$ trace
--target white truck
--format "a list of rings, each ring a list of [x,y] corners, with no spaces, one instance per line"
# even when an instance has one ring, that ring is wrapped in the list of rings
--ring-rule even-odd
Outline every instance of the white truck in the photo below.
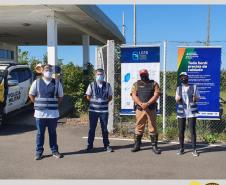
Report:
[[[4,122],[4,120],[7,115],[17,110],[25,107],[31,104],[31,103],[28,96],[29,90],[30,87],[33,81],[33,74],[31,70],[28,65],[22,65],[15,62],[4,61],[0,61],[0,127]]]

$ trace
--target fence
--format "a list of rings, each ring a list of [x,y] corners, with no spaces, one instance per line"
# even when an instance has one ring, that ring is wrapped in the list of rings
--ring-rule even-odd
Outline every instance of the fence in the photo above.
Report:
[[[157,116],[157,122],[159,135],[161,139],[173,140],[177,139],[178,135],[178,126],[176,116],[176,108],[175,95],[177,80],[177,50],[178,46],[203,46],[206,42],[189,42],[167,41],[167,47],[165,47],[166,54],[164,55],[164,46],[163,42],[147,43],[142,43],[142,45],[155,44],[161,44],[161,56],[160,61],[161,61],[160,84],[161,92],[165,89],[165,121],[163,115],[163,99],[164,97],[162,92],[160,99],[160,106],[161,114]],[[221,119],[217,121],[215,120],[197,120],[197,140],[204,141],[212,143],[219,141],[226,141],[226,87],[226,72],[223,68],[221,71],[221,92],[220,107]],[[135,124],[135,116],[121,116],[120,113],[121,104],[120,106],[121,98],[120,100],[121,92],[121,79],[120,56],[120,47],[116,45],[115,66],[115,90],[114,94],[115,98],[114,113],[114,121],[115,133],[119,134],[122,136],[127,136],[133,137]],[[224,48],[226,48],[226,41],[217,41],[212,43],[212,44],[216,43],[222,45],[222,61],[226,57],[225,54]],[[190,140],[190,135],[188,129],[186,129],[186,138]],[[165,75],[165,87],[163,85],[164,76],[163,71],[164,67],[166,72]],[[164,57],[165,56],[166,65],[164,66],[163,63]],[[145,136],[148,134],[146,129]]]

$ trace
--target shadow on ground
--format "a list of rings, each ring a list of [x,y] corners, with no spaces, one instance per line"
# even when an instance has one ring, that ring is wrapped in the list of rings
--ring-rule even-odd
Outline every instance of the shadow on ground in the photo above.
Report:
[[[209,146],[208,144],[204,143],[197,143],[197,149],[200,154],[202,153],[215,152],[219,152],[226,151],[226,147],[224,146]],[[93,148],[95,149],[91,152],[88,152],[84,149],[78,151],[68,152],[63,153],[65,156],[70,155],[82,154],[93,153],[98,153],[105,152],[103,147],[96,147],[98,148]],[[166,143],[160,143],[159,146],[160,149],[163,153],[169,151],[174,151],[175,149],[175,152],[179,149],[179,145],[177,144],[170,145]],[[133,144],[130,144],[126,145],[112,145],[113,150],[115,151],[123,149],[131,149],[133,148]],[[141,150],[141,151],[150,150],[152,149],[152,147],[150,143],[142,143]],[[191,152],[192,151],[192,147],[191,144],[187,143],[189,144],[185,144],[185,153]]]
[[[11,124],[8,124],[1,126],[0,131],[0,136],[8,135],[21,134],[26,133],[24,132],[29,132],[37,129],[36,128],[35,126],[25,125],[19,125]]]

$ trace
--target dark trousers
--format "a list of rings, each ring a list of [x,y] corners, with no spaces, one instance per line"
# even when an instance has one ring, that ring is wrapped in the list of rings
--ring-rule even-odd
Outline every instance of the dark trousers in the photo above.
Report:
[[[99,119],[100,121],[102,133],[103,139],[104,148],[105,147],[109,146],[108,131],[107,127],[108,121],[108,113],[102,113],[89,111],[89,124],[88,141],[88,148],[93,148],[93,144],[95,136],[95,132],[98,120]]]
[[[58,118],[47,118],[49,119],[43,118],[36,118],[37,135],[36,138],[36,153],[42,154],[44,150],[43,146],[44,144],[45,133],[46,127],[48,128],[49,138],[49,142],[50,148],[52,152],[52,153],[57,152],[58,152],[57,137],[56,130],[57,126],[57,122]]]
[[[195,117],[193,118],[188,118],[188,123],[191,135],[191,140],[193,149],[196,149],[196,119]],[[184,134],[186,126],[186,118],[178,118],[179,133],[179,137],[180,147],[183,148],[184,148]]]

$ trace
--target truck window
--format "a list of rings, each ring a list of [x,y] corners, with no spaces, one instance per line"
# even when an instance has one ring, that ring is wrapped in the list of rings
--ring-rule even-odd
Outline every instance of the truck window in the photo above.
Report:
[[[21,68],[23,69],[19,69],[18,72],[19,79],[19,83],[23,82],[29,79],[31,79],[31,71],[30,70],[26,68]]]
[[[19,69],[16,69],[12,70],[9,74],[8,79],[11,80],[17,80],[19,83],[18,70]]]

